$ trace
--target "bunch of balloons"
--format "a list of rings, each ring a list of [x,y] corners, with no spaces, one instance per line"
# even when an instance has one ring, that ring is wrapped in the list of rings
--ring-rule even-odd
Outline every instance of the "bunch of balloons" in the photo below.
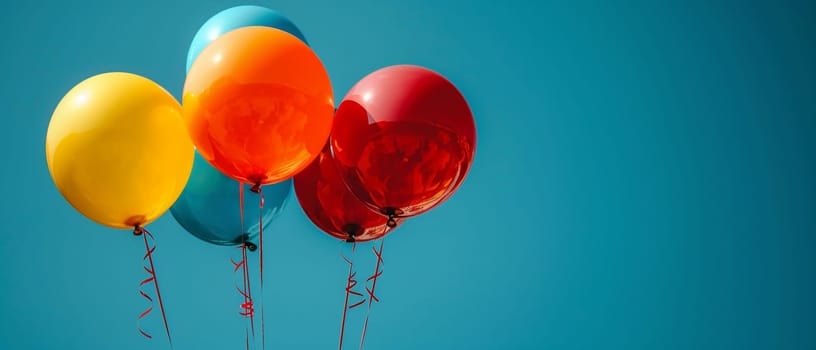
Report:
[[[169,210],[185,231],[208,243],[243,247],[241,262],[234,262],[236,271],[244,271],[242,315],[253,317],[254,309],[248,287],[246,251],[260,248],[261,287],[263,283],[263,230],[283,209],[294,184],[297,199],[309,219],[326,234],[348,243],[381,239],[405,219],[425,213],[449,198],[462,185],[475,154],[476,134],[472,113],[460,91],[442,75],[423,67],[407,65],[389,66],[371,73],[358,82],[336,107],[328,72],[297,27],[279,12],[256,6],[240,6],[222,11],[208,20],[193,37],[187,58],[187,72],[181,104],[159,85],[146,78],[127,73],[104,73],[80,82],[63,97],[53,113],[46,137],[46,158],[54,183],[68,202],[79,212],[100,224],[119,229],[127,229],[144,238],[146,270],[151,276],[141,284],[154,283],[164,318],[164,314],[151,256],[155,248],[145,227]],[[379,275],[382,250],[381,240],[374,279]],[[369,309],[375,299],[373,285],[368,291]],[[353,282],[353,264],[344,256],[349,265],[349,285]],[[345,313],[349,294],[363,295],[347,286]],[[248,226],[246,216],[259,218]],[[164,319],[168,340],[171,335]],[[244,194],[247,189],[258,197]]]

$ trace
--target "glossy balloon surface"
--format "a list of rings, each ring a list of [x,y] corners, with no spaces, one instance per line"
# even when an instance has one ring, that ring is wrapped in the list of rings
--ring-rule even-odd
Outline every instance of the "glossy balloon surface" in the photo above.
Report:
[[[252,5],[243,5],[234,7],[221,11],[209,19],[203,24],[195,35],[190,45],[188,52],[186,70],[188,73],[193,63],[200,53],[209,44],[224,34],[233,30],[245,27],[254,26],[264,26],[279,29],[291,34],[306,43],[305,37],[292,21],[279,12],[268,8]]]
[[[462,95],[452,83],[437,73],[422,67],[402,65],[388,67],[374,72],[364,78],[350,90],[340,105],[335,118],[331,139],[334,156],[342,177],[353,193],[371,208],[398,216],[414,216],[429,210],[445,200],[457,189],[467,175],[475,153],[476,141],[475,123],[470,108]]]
[[[46,157],[49,170],[58,189],[72,206],[87,217],[103,225],[116,228],[132,228],[137,225],[143,226],[159,218],[177,199],[187,182],[193,163],[194,149],[185,127],[178,102],[163,88],[149,79],[129,73],[106,73],[89,78],[72,88],[61,100],[53,113],[46,136]]]
[[[385,234],[387,217],[375,212],[357,199],[349,190],[342,181],[332,159],[328,145],[312,164],[294,178],[294,185],[296,194],[301,207],[313,223],[324,232],[338,239],[347,240],[353,235],[355,241],[361,242],[380,238]]]
[[[263,27],[245,27],[226,33],[206,47],[192,66],[185,82],[183,101],[183,112],[192,139],[201,155],[221,172],[234,179],[250,184],[270,184],[287,180],[307,166],[320,152],[330,133],[334,110],[331,82],[320,60],[308,46],[296,37],[278,29]]]

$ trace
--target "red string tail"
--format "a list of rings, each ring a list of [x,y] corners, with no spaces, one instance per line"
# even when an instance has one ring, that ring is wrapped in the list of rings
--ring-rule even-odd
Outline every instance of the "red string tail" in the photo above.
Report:
[[[352,243],[351,250],[351,258],[346,257],[343,253],[341,245],[340,256],[349,266],[349,270],[347,278],[347,283],[345,289],[345,298],[341,324],[339,343],[339,349],[342,350],[343,344],[345,325],[347,313],[347,310],[357,307],[366,302],[363,294],[354,290],[357,284],[357,280],[355,278],[357,272],[354,272],[353,259],[356,249],[356,243]],[[349,306],[349,299],[351,295],[363,298],[363,299]]]
[[[242,255],[244,263],[243,269],[245,285],[245,295],[248,300],[243,304],[241,306],[243,310],[241,314],[245,317],[249,317],[250,321],[251,330],[251,334],[254,342],[255,337],[254,318],[254,300],[252,296],[251,287],[251,282],[248,264],[247,252],[247,248],[246,244],[242,246]]]
[[[265,203],[262,187],[258,185],[259,201],[259,251],[260,289],[262,301],[261,302],[261,325],[262,349],[265,349],[265,314],[264,309],[265,303],[263,302],[264,288],[264,271],[263,267],[264,261],[263,228],[263,215],[264,201]]]
[[[242,244],[238,247],[241,251],[241,258],[238,263],[233,258],[229,258],[234,268],[233,273],[237,274],[240,269],[241,272],[242,286],[234,285],[237,291],[243,297],[244,301],[239,306],[239,316],[251,319],[247,328],[251,328],[251,332],[253,341],[255,337],[254,326],[254,301],[252,297],[249,275],[247,254],[246,252],[248,244],[246,240],[248,236],[245,232],[245,219],[244,196],[244,184],[239,181],[239,199],[240,215],[242,234]],[[245,337],[246,349],[249,350],[250,338],[250,330],[245,328]]]
[[[144,336],[148,339],[152,339],[152,336],[143,330],[140,325],[141,319],[150,313],[153,309],[153,299],[143,290],[143,286],[152,282],[153,280],[152,273],[151,276],[146,279],[142,280],[139,285],[139,294],[147,300],[151,305],[144,311],[138,316],[137,323],[137,330]],[[146,271],[150,272],[146,266],[143,266]]]
[[[363,349],[365,339],[371,311],[371,307],[374,302],[379,302],[379,299],[375,295],[375,291],[377,280],[383,273],[380,268],[383,263],[382,255],[385,237],[380,239],[380,246],[378,251],[376,247],[371,247],[377,259],[375,270],[374,274],[373,274],[367,278],[366,282],[373,282],[370,290],[367,285],[365,288],[368,295],[368,307],[361,337],[359,350]],[[383,233],[387,233],[389,227],[386,227]]]
[[[229,258],[234,268],[232,273],[237,274],[240,270],[241,272],[242,287],[236,284],[235,287],[240,296],[245,300],[239,306],[239,315],[246,318],[250,318],[250,323],[253,331],[252,334],[254,339],[254,322],[253,318],[254,314],[254,303],[252,298],[248,275],[249,275],[247,266],[246,245],[243,244],[237,248],[241,249],[241,260],[237,262],[233,259]],[[246,329],[246,338],[247,346],[249,343],[249,330]]]
[[[136,226],[133,231],[135,235],[141,235],[144,241],[146,254],[143,257],[143,269],[148,273],[149,277],[141,281],[139,285],[139,294],[151,303],[151,306],[141,313],[137,320],[137,330],[148,339],[152,339],[152,336],[142,329],[139,322],[153,310],[153,299],[144,291],[144,286],[153,282],[156,293],[156,297],[158,301],[166,333],[171,349],[173,348],[171,336],[164,306],[157,280],[156,272],[152,256],[156,249],[155,238],[148,230],[140,226]]]
[[[245,211],[244,210],[244,185],[242,182],[238,182],[239,186],[239,191],[240,211],[240,215],[242,235],[245,234],[245,230],[244,223],[245,219],[244,218]]]

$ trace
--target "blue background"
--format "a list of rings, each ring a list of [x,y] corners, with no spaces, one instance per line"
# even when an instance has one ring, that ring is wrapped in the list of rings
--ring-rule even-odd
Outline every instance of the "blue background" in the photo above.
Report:
[[[459,86],[472,105],[480,141],[472,171],[458,193],[440,207],[405,224],[385,241],[385,272],[376,289],[383,302],[375,304],[366,349],[816,349],[816,168],[816,10],[812,1],[600,1],[478,2],[378,0],[374,1],[273,1],[257,3],[283,12],[297,24],[330,71],[338,101],[359,77],[385,65],[411,63],[437,69]],[[0,102],[2,164],[0,208],[0,349],[167,349],[158,313],[149,315],[144,326],[157,338],[148,342],[133,329],[136,316],[147,305],[137,294],[143,245],[131,233],[103,228],[78,215],[59,195],[45,167],[44,140],[50,115],[62,95],[84,78],[111,70],[145,75],[180,96],[188,45],[200,24],[219,11],[243,2],[191,1],[6,2],[2,5]],[[294,201],[268,229],[265,294],[268,349],[330,349],[336,347],[346,267],[337,255],[339,244],[314,228]],[[168,214],[151,226],[159,241],[155,260],[177,349],[243,349],[243,321],[237,315],[238,296],[232,287],[231,248],[208,245],[185,233]],[[360,275],[372,273],[370,243],[359,253]],[[362,312],[350,315],[349,346],[356,344]]]

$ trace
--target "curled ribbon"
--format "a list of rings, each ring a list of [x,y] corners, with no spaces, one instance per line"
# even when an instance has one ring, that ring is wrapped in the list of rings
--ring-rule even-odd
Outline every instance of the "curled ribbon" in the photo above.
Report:
[[[170,346],[172,347],[172,341],[160,291],[158,284],[153,261],[152,256],[156,249],[155,238],[147,229],[137,225],[134,229],[133,234],[142,236],[144,241],[146,252],[143,258],[143,268],[150,276],[139,283],[139,294],[152,304],[137,317],[137,330],[148,339],[152,339],[151,335],[141,328],[140,323],[142,319],[152,312],[153,308],[153,299],[144,291],[144,286],[148,284],[153,283],[155,287],[156,294],[159,304],[163,321]],[[149,237],[152,245],[148,241]]]
[[[378,251],[376,247],[372,247],[373,252],[377,258],[377,260],[374,274],[368,277],[366,281],[372,283],[370,290],[367,285],[365,288],[368,295],[368,307],[361,337],[359,350],[362,350],[366,336],[370,313],[373,302],[379,302],[379,300],[374,293],[375,293],[377,279],[384,273],[379,269],[383,263],[382,255],[385,237],[380,239],[380,246]],[[388,227],[385,230],[387,233]]]
[[[340,332],[339,345],[339,349],[342,350],[347,310],[352,309],[361,305],[366,301],[363,294],[354,290],[358,282],[355,278],[356,274],[353,270],[353,261],[344,255],[341,248],[340,256],[349,266],[349,270],[347,278],[347,283],[345,289],[345,299]],[[361,300],[349,306],[349,299],[351,295],[362,298]],[[356,249],[356,243],[352,243],[352,257]]]
[[[238,263],[234,259],[230,258],[230,262],[232,263],[234,268],[233,273],[237,274],[240,269],[242,271],[241,275],[243,283],[243,289],[236,284],[235,287],[239,294],[244,298],[244,302],[240,304],[240,308],[239,315],[246,318],[250,318],[250,322],[252,330],[252,336],[254,340],[254,309],[248,275],[246,251],[247,247],[246,243],[238,247],[241,251],[241,259]],[[250,332],[245,329],[245,335],[246,349],[249,350],[249,344]]]
[[[239,247],[242,251],[242,258],[238,263],[231,258],[230,260],[234,267],[234,273],[238,273],[240,269],[242,274],[243,288],[236,285],[236,289],[240,295],[244,298],[244,302],[240,305],[241,311],[239,311],[239,315],[246,317],[250,317],[254,316],[253,300],[249,288],[249,281],[247,277],[248,274],[247,269],[247,263],[245,249],[246,251],[246,245],[242,245]]]
[[[234,267],[234,274],[242,270],[243,289],[237,285],[235,286],[240,295],[244,298],[244,302],[240,304],[240,308],[239,315],[250,319],[251,334],[254,342],[255,337],[254,314],[254,301],[251,294],[250,276],[248,268],[248,262],[246,250],[249,248],[254,251],[254,244],[245,241],[248,236],[244,234],[244,241],[239,247],[241,250],[241,260],[238,262],[231,258],[230,260]],[[239,182],[240,215],[242,231],[245,231],[244,190],[244,184]],[[245,329],[245,337],[246,349],[249,350],[250,339],[250,331]],[[252,190],[254,191],[254,186]]]
[[[258,182],[251,190],[259,194],[259,243],[260,247],[259,252],[260,286],[261,295],[263,295],[264,285],[264,271],[263,267],[264,262],[263,235],[263,210],[265,202],[264,198],[263,189]],[[261,327],[262,349],[265,349],[265,319],[264,304],[262,301],[261,306]]]

